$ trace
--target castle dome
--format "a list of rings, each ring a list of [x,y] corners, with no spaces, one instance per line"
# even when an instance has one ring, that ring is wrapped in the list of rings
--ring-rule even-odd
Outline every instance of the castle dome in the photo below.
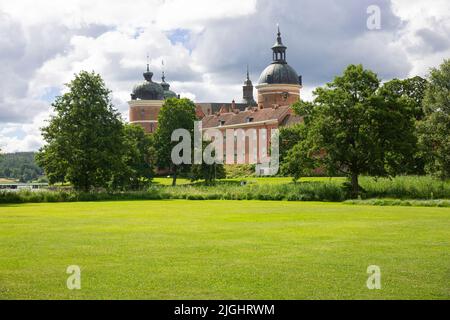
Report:
[[[286,51],[287,47],[282,43],[281,34],[278,27],[277,39],[275,43],[272,47],[273,55],[273,62],[263,70],[257,83],[262,84],[288,84],[301,85],[299,77],[297,73],[291,66],[287,64],[286,59]]]
[[[259,84],[292,84],[299,85],[299,77],[296,71],[290,66],[286,62],[285,64],[277,63],[273,63],[266,67],[263,72],[262,72],[258,81]]]
[[[147,71],[143,73],[145,81],[142,83],[136,85],[133,90],[131,94],[131,99],[134,100],[140,99],[141,100],[164,100],[164,91],[163,87],[159,84],[152,81],[153,73],[149,71],[149,65],[147,65]]]
[[[163,93],[164,97],[164,99],[172,98],[176,98],[178,97],[176,93],[174,91],[170,90],[170,84],[166,82],[165,81],[165,75],[163,70],[162,79],[161,85],[164,91]]]

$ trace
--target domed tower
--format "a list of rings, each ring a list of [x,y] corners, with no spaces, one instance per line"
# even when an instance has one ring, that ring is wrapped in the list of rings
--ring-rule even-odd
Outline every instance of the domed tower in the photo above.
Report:
[[[129,123],[141,125],[147,133],[152,133],[156,130],[158,113],[161,108],[164,101],[164,88],[159,84],[152,81],[153,74],[149,69],[149,64],[147,64],[147,70],[143,74],[145,81],[136,85],[131,94],[131,101],[128,102],[129,106]]]
[[[281,106],[291,105],[300,99],[300,90],[302,87],[301,76],[299,77],[296,71],[286,63],[286,51],[287,47],[282,43],[281,33],[278,27],[277,39],[275,44],[271,48],[273,52],[273,62],[261,73],[257,87],[258,95],[257,99],[259,108],[267,108]]]
[[[253,86],[252,82],[249,77],[249,73],[248,66],[247,67],[247,76],[245,82],[244,80],[243,93],[243,103],[247,104],[249,106],[256,106],[257,104],[253,96]]]
[[[161,86],[163,87],[164,93],[164,99],[172,98],[176,98],[178,97],[176,93],[170,90],[170,84],[166,82],[165,81],[165,74],[163,70],[162,74],[162,78]]]

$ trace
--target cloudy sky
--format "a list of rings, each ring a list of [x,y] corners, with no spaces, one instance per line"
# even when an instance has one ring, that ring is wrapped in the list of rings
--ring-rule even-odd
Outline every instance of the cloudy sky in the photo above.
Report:
[[[96,71],[101,74],[112,91],[114,104],[127,120],[127,103],[132,86],[141,80],[148,52],[155,81],[159,80],[164,60],[167,79],[174,91],[199,102],[228,102],[241,99],[241,87],[248,63],[252,80],[256,84],[260,73],[271,60],[270,46],[275,42],[276,24],[280,25],[284,43],[288,47],[287,60],[303,77],[302,98],[311,99],[312,89],[325,83],[341,72],[349,63],[360,63],[376,72],[382,79],[401,78],[416,75],[426,75],[430,67],[438,66],[444,58],[450,58],[450,2],[446,0],[250,0],[136,0],[132,1],[112,0],[0,0],[0,148],[7,152],[36,150],[43,144],[39,131],[51,113],[50,103],[64,90],[64,85],[80,70]],[[379,6],[381,15],[380,30],[370,30],[367,26],[367,8],[371,5]]]

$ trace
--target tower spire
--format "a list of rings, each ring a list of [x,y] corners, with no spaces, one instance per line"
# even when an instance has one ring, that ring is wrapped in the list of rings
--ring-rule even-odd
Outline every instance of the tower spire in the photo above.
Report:
[[[256,103],[253,97],[253,85],[250,79],[249,72],[249,65],[247,64],[246,76],[246,80],[244,81],[243,92],[243,102],[247,104],[247,106],[252,106],[256,105]]]
[[[165,91],[169,90],[170,86],[170,84],[166,82],[165,81],[165,75],[164,64],[164,60],[161,60],[162,70],[162,74],[161,81],[162,79],[161,85]]]
[[[280,29],[279,24],[277,24],[277,40],[276,44],[283,46],[282,41]]]
[[[165,77],[164,64],[164,60],[161,60],[162,70],[162,79],[161,77],[163,84],[165,81]]]
[[[149,65],[149,54],[147,54],[147,63],[146,72],[143,73],[144,79],[149,82],[152,82],[152,78],[153,74],[150,70]]]
[[[286,63],[286,49],[287,47],[283,45],[281,35],[280,28],[278,24],[277,25],[277,38],[275,43],[272,47],[273,53],[273,58],[274,62],[283,64]]]

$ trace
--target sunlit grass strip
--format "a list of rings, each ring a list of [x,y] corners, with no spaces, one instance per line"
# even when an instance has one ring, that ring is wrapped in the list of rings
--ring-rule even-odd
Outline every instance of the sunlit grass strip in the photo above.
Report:
[[[356,200],[347,200],[344,202],[345,204],[360,205],[388,206],[407,206],[428,207],[450,207],[450,200],[441,199],[433,200],[417,200],[411,199],[413,200],[393,199],[385,199],[382,198],[378,199]]]

